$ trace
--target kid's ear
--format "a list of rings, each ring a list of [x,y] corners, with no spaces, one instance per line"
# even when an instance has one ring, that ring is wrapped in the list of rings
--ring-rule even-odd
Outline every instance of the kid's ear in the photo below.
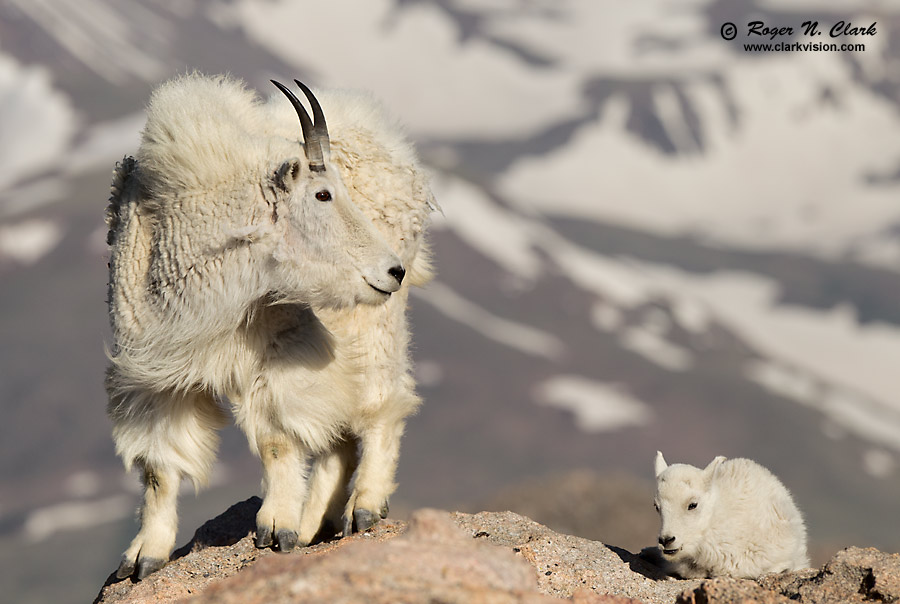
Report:
[[[715,476],[717,471],[723,462],[726,461],[726,457],[722,456],[716,456],[704,470],[704,474],[708,482]]]
[[[290,158],[282,163],[275,171],[273,178],[274,183],[277,188],[286,191],[292,191],[296,183],[300,176],[301,170],[300,160],[297,158]]]
[[[654,466],[655,472],[655,476],[658,477],[664,471],[669,467],[665,460],[663,454],[659,451],[657,451]]]

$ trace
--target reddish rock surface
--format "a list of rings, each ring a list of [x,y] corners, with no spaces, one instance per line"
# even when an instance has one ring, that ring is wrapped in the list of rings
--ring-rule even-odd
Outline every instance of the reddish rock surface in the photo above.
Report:
[[[236,505],[198,530],[191,542],[176,552],[168,566],[140,582],[108,580],[95,603],[138,604],[166,601],[198,603],[329,602],[417,603],[432,602],[488,604],[570,602],[582,604],[784,604],[791,602],[830,604],[862,602],[900,602],[900,555],[859,548],[843,549],[822,568],[765,576],[755,581],[724,578],[684,581],[667,578],[657,567],[621,548],[558,533],[513,512],[451,513],[435,510],[415,511],[408,523],[386,519],[365,533],[281,554],[255,548],[251,537],[260,500],[253,498]]]

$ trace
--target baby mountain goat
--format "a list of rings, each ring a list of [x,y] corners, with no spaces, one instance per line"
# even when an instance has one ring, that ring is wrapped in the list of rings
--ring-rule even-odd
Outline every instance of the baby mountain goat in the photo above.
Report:
[[[232,78],[190,75],[165,83],[153,93],[139,151],[116,167],[107,217],[110,247],[109,309],[114,340],[106,382],[116,450],[128,468],[138,466],[144,483],[140,530],[124,555],[116,576],[142,578],[165,565],[173,548],[177,523],[176,500],[179,483],[186,476],[198,487],[208,479],[228,406],[264,465],[264,501],[257,517],[256,545],[288,551],[324,532],[364,530],[387,514],[405,419],[419,406],[407,353],[409,336],[405,314],[409,285],[424,285],[432,274],[423,236],[434,205],[427,178],[402,130],[367,95],[321,92],[319,101],[298,81],[311,106],[312,118],[289,89],[276,83],[284,94],[263,102]]]
[[[716,457],[705,469],[683,464],[668,465],[659,451],[655,461],[656,485],[655,506],[661,517],[659,544],[666,570],[685,578],[703,578],[725,575],[741,578],[753,578],[769,573],[801,569],[808,566],[806,530],[803,519],[788,490],[769,470],[750,460]]]

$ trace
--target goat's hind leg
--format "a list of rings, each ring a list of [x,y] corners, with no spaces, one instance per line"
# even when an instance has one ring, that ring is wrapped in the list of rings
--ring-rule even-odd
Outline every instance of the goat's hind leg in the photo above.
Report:
[[[142,471],[144,494],[140,512],[141,529],[124,554],[116,575],[120,579],[134,575],[141,579],[161,568],[168,560],[175,543],[177,528],[177,498],[181,477],[190,477],[197,486],[206,481],[214,459],[218,439],[215,431],[227,421],[224,412],[212,398],[202,393],[178,394],[120,390],[115,387],[115,375],[111,374],[108,383],[110,394],[109,414],[114,425],[113,436],[117,450],[128,468],[136,464]]]
[[[162,568],[168,560],[175,543],[177,528],[177,499],[180,477],[178,473],[169,469],[155,469],[146,464],[143,469],[144,497],[140,511],[141,529],[123,555],[120,565],[116,573],[117,578],[122,579],[136,574],[136,578],[140,580]]]

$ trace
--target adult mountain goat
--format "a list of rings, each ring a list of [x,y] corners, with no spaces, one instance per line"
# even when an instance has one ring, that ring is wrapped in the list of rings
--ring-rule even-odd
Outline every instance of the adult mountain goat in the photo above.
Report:
[[[257,517],[257,546],[288,550],[311,541],[320,529],[343,526],[344,534],[368,528],[387,513],[405,420],[420,404],[409,369],[406,312],[409,285],[423,285],[432,275],[423,236],[434,204],[425,174],[404,134],[367,95],[320,92],[320,101],[298,81],[311,106],[312,118],[289,89],[275,82],[284,95],[263,102],[232,78],[188,75],[164,84],[153,93],[139,151],[116,167],[107,217],[110,247],[109,309],[114,340],[106,382],[116,450],[128,468],[140,468],[144,486],[140,530],[123,556],[117,577],[144,577],[166,564],[176,540],[176,491],[183,476],[201,486],[208,478],[228,406],[264,465],[264,501]]]

